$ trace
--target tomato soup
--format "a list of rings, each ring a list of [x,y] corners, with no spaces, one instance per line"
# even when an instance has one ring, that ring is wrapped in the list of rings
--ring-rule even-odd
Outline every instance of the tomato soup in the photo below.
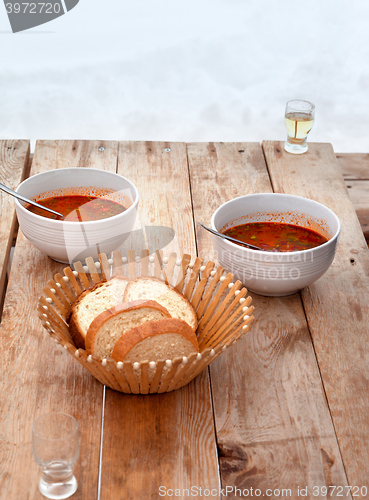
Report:
[[[288,252],[306,250],[319,246],[328,241],[328,239],[313,230],[291,224],[272,222],[253,222],[234,226],[222,232],[224,234],[239,240],[259,247],[265,250],[272,251]]]
[[[108,218],[121,213],[127,209],[124,206],[117,202],[107,199],[94,196],[76,195],[66,195],[64,196],[58,196],[37,200],[39,204],[62,214],[67,221],[77,222],[84,221],[93,221]],[[58,216],[28,204],[25,208],[34,213],[47,218],[56,219],[60,219]]]

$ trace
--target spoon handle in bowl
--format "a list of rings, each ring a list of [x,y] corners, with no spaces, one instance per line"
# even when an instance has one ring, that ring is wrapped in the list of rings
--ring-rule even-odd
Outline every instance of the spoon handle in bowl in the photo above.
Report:
[[[206,226],[200,222],[198,222],[199,225],[205,229],[213,234],[222,238],[228,240],[237,244],[239,244],[255,250],[265,250],[263,249],[248,243],[244,242],[241,241],[226,235],[212,229]]]
[[[22,201],[35,206],[39,208],[54,214],[62,218],[64,218],[64,216],[58,212],[52,210],[37,203],[23,196],[9,188],[1,183],[0,184],[0,189],[9,194]]]

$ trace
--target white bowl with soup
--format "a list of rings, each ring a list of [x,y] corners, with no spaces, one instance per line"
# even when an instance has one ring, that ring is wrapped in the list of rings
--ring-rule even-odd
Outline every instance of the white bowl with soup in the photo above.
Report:
[[[70,263],[84,259],[89,256],[96,258],[100,252],[109,254],[120,247],[134,227],[139,199],[139,194],[134,184],[123,176],[103,170],[88,168],[68,168],[49,171],[32,176],[21,183],[15,191],[58,212],[64,210],[70,213],[62,220],[52,219],[42,210],[37,213],[32,212],[33,208],[22,202],[16,200],[16,210],[21,230],[29,241],[37,248],[56,261]],[[70,211],[80,202],[75,203],[78,197],[81,203],[85,202],[79,209]]]
[[[294,195],[271,193],[260,193],[240,197],[226,202],[215,211],[211,220],[211,228],[263,248],[263,250],[250,249],[216,236],[212,236],[214,249],[220,265],[235,275],[249,290],[265,296],[283,296],[292,294],[313,283],[325,273],[334,259],[340,232],[340,220],[330,209],[315,201]],[[299,229],[293,230],[296,226],[302,229],[303,235]],[[308,244],[317,246],[307,248]]]

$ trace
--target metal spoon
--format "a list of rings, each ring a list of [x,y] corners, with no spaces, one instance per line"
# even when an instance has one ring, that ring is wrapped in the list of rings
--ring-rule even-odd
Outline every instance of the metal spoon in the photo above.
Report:
[[[241,241],[226,235],[212,229],[206,226],[200,222],[198,222],[199,225],[205,229],[213,234],[218,236],[222,238],[233,242],[239,244],[243,245],[252,249],[258,250],[265,251],[265,249],[255,246],[251,244],[247,243]]]
[[[39,204],[38,203],[28,199],[9,188],[1,183],[0,184],[0,189],[20,200],[35,206],[43,210],[47,211],[64,219],[64,216],[60,213],[52,210]]]

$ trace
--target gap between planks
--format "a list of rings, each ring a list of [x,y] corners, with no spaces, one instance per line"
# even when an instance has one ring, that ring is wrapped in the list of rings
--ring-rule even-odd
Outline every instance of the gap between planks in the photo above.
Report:
[[[216,430],[215,413],[213,398],[214,398],[213,393],[212,381],[209,366],[206,367],[208,375],[208,381],[210,397],[210,401],[212,417],[213,427],[213,434],[215,438],[216,452],[217,463],[218,479],[219,482],[218,487],[218,491],[221,491],[221,485],[222,487],[219,453],[218,438]],[[195,244],[196,253],[197,259],[199,256],[198,245],[198,241],[196,227],[195,214],[193,200],[192,186],[191,179],[191,175],[188,152],[188,148],[186,143],[186,152],[187,168],[189,183],[190,194],[192,215],[193,228]],[[198,275],[198,280],[200,280],[200,275]]]
[[[101,486],[102,470],[103,448],[104,423],[105,417],[105,405],[106,391],[106,387],[104,384],[103,391],[102,410],[101,421],[100,442],[99,462],[98,473],[97,497],[97,500],[100,500],[101,496]]]

